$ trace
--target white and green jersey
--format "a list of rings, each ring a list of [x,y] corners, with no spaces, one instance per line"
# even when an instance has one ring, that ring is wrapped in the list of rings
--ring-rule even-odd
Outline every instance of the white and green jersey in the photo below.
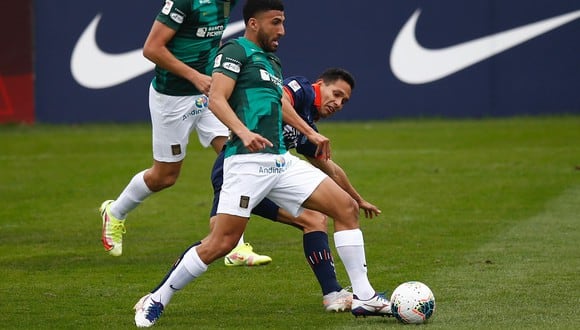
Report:
[[[236,81],[235,87],[228,101],[237,116],[245,125],[251,131],[261,135],[273,143],[273,147],[269,147],[259,152],[263,153],[282,154],[286,152],[282,131],[282,110],[281,99],[283,90],[281,64],[277,56],[272,53],[266,52],[243,36],[234,40],[230,40],[221,47],[215,59],[213,71],[222,73]],[[233,136],[226,144],[225,157],[237,154],[251,153],[237,136]]]
[[[236,4],[238,0],[165,0],[165,4],[155,19],[177,32],[166,46],[175,57],[201,73],[211,75],[212,64],[220,44],[221,38],[229,19],[230,11]],[[152,82],[154,88],[160,93],[179,96],[203,94],[188,81],[156,65],[155,76]]]

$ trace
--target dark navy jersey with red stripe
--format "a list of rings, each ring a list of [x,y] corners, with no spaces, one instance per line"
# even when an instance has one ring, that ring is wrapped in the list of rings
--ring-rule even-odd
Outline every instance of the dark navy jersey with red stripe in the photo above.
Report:
[[[311,82],[306,78],[302,76],[294,76],[284,79],[284,89],[290,98],[297,113],[308,125],[318,132],[315,122],[318,120],[318,111],[315,105],[316,94]],[[285,123],[283,128],[284,140],[287,150],[295,148],[298,153],[310,157],[315,157],[316,145],[311,142],[301,133],[293,127]]]

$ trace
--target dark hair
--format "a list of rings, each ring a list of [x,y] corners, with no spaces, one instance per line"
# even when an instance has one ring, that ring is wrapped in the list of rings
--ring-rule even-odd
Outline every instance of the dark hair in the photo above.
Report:
[[[243,8],[243,14],[244,22],[247,24],[250,18],[254,17],[258,13],[267,11],[271,10],[275,10],[284,11],[284,6],[282,0],[247,0]]]
[[[340,68],[328,68],[317,78],[322,80],[326,84],[334,82],[340,79],[344,80],[345,82],[349,84],[352,90],[354,90],[355,84],[355,80],[351,73],[344,69]]]

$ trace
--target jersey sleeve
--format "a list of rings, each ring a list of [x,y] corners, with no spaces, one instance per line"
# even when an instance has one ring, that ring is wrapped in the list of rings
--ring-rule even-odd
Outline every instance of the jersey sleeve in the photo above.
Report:
[[[192,0],[166,0],[163,7],[155,19],[172,29],[177,31],[181,25],[183,23],[188,12],[192,5]]]
[[[223,45],[219,50],[217,55],[215,58],[213,68],[213,72],[220,72],[233,79],[236,80],[241,70],[242,66],[246,59],[246,55],[243,47],[234,41],[230,40]]]
[[[308,105],[305,104],[306,100],[305,88],[303,86],[303,82],[298,78],[292,77],[284,81],[284,88],[287,93],[291,99],[294,107],[299,114],[301,114],[300,108],[301,109]]]
[[[316,152],[317,146],[311,142],[302,134],[300,134],[298,138],[298,141],[296,147],[296,151],[300,154],[309,157],[316,158]],[[319,132],[318,131],[317,127],[315,125],[311,125],[315,131]]]
[[[293,106],[299,116],[310,126],[316,131],[318,132],[311,113],[314,99],[314,95],[310,83],[307,78],[299,76],[288,77],[284,82],[285,90],[293,101]],[[287,143],[287,145],[293,145],[298,153],[308,157],[315,157],[317,146],[311,142],[302,134],[295,130],[294,131],[295,136],[291,137],[289,135],[285,141],[294,140],[294,143]]]

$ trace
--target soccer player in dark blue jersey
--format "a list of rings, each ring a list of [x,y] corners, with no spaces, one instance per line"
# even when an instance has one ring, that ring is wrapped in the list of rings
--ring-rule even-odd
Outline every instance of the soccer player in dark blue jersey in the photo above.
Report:
[[[321,287],[323,295],[323,305],[327,311],[347,311],[351,309],[352,294],[343,288],[337,280],[327,234],[327,220],[324,214],[307,209],[298,217],[291,216],[289,212],[279,207],[269,199],[265,199],[253,209],[252,213],[274,221],[285,223],[294,226],[303,231],[303,243],[305,256],[313,271]],[[327,118],[340,111],[350,98],[355,84],[353,76],[346,70],[339,68],[330,68],[323,72],[315,82],[311,83],[307,78],[300,76],[290,77],[284,80],[284,89],[285,95],[299,116],[317,132],[316,122],[320,119]],[[320,159],[316,154],[317,146],[311,142],[295,128],[288,124],[284,124],[284,142],[287,149],[294,149],[311,163],[322,170],[335,181],[358,203],[360,209],[364,210],[366,217],[371,218],[382,213],[376,206],[366,201],[356,190],[350,182],[344,170],[337,164],[331,160]],[[215,161],[212,173],[212,182],[214,189],[214,200],[211,217],[216,215],[223,178],[223,167],[224,153],[222,152]],[[223,259],[226,265],[238,262],[236,254],[230,254]]]

